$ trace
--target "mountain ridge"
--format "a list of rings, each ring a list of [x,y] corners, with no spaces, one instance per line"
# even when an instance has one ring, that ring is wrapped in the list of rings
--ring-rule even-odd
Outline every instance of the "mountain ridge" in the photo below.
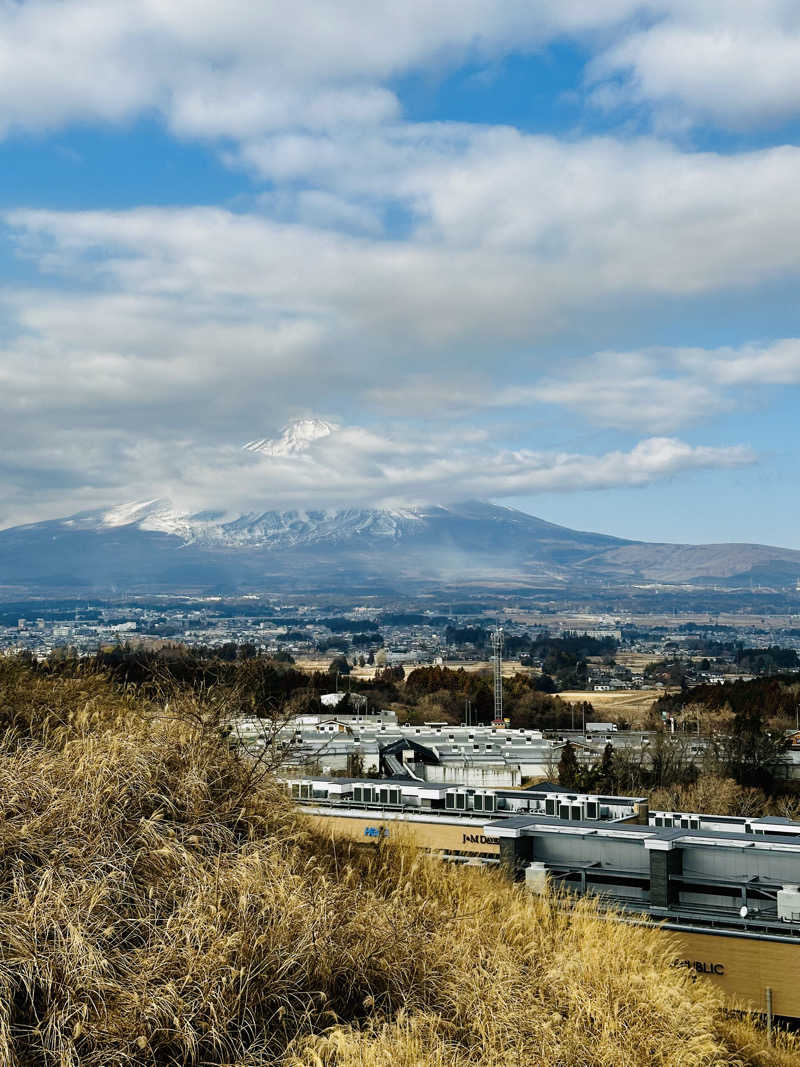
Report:
[[[210,510],[194,513],[178,511],[165,499],[153,498],[0,531],[0,586],[164,589],[168,588],[255,587],[280,581],[308,590],[320,583],[346,588],[347,583],[479,580],[563,585],[584,583],[689,585],[766,583],[785,588],[800,580],[800,551],[765,545],[728,543],[697,545],[644,542],[561,526],[510,507],[477,501],[399,508],[257,509],[239,514]]]

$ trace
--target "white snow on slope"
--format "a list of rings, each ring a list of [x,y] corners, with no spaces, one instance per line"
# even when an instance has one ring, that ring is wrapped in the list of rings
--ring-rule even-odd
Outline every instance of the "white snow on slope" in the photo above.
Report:
[[[101,521],[102,525],[109,528],[125,526],[135,523],[141,524],[149,517],[170,506],[168,502],[157,498],[152,500],[133,502],[117,506],[103,513]]]
[[[178,537],[185,543],[201,543],[218,547],[269,546],[280,548],[324,542],[340,542],[360,537],[396,540],[424,520],[424,510],[412,508],[385,510],[356,508],[342,509],[278,511],[255,511],[238,515],[221,512],[207,512],[192,514],[175,510],[168,500],[157,499],[124,504],[97,515],[98,526],[108,528],[132,526],[145,531],[163,533]]]
[[[320,419],[306,418],[297,421],[285,427],[279,438],[253,440],[242,447],[246,450],[276,457],[297,455],[306,451],[314,441],[330,436],[337,428],[333,425]]]

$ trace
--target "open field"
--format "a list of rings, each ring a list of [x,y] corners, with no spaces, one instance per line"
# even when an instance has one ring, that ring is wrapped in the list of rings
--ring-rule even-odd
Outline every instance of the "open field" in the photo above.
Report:
[[[634,652],[618,651],[615,655],[616,662],[620,665],[628,668],[635,672],[642,672],[647,665],[659,659],[658,654],[651,652]]]
[[[568,691],[557,694],[565,701],[572,702],[589,701],[595,709],[596,714],[602,718],[607,716],[609,720],[621,716],[628,720],[633,727],[642,726],[649,713],[654,701],[663,695],[665,690],[626,690],[614,692],[596,692]]]

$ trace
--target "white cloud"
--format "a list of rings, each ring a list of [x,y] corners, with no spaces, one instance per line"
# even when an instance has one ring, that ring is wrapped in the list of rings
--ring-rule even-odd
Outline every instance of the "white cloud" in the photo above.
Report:
[[[615,358],[614,354],[608,354],[579,366],[579,374],[566,381],[548,381],[531,391],[530,399],[565,408],[578,413],[592,423],[620,428],[646,428],[651,431],[670,431],[681,425],[715,413],[732,405],[730,400],[708,383],[689,378],[670,378],[657,371],[628,375],[625,369],[631,360]]]
[[[382,432],[356,426],[329,426],[327,434],[308,435],[301,447],[263,450],[201,447],[171,448],[167,465],[154,444],[144,444],[127,450],[122,485],[135,488],[137,496],[169,497],[181,510],[192,511],[213,507],[236,512],[278,507],[339,505],[443,502],[474,497],[500,497],[551,491],[571,491],[626,486],[639,487],[690,470],[741,466],[755,461],[754,453],[747,447],[695,447],[674,438],[647,438],[628,451],[616,450],[601,455],[492,448],[484,439],[472,440],[461,432],[431,433],[407,423]],[[302,428],[284,430],[285,439],[302,436]]]
[[[231,513],[308,506],[400,505],[484,497],[500,498],[541,493],[644,486],[690,471],[738,467],[756,462],[755,453],[746,446],[705,447],[666,437],[644,438],[628,450],[618,449],[595,455],[564,451],[500,448],[493,444],[486,432],[455,427],[446,433],[412,421],[386,420],[381,430],[309,418],[285,429],[277,440],[242,445],[213,444],[192,439],[123,438],[110,427],[85,427],[75,434],[45,442],[40,434],[18,442],[13,466],[0,462],[0,527],[111,504],[114,500],[166,498],[184,513],[216,508]]]
[[[695,447],[674,438],[648,438],[628,451],[613,451],[598,456],[563,452],[495,449],[483,441],[471,443],[460,434],[425,433],[405,425],[391,432],[377,432],[358,427],[344,427],[311,443],[305,450],[277,456],[260,456],[244,468],[238,454],[228,453],[223,473],[212,460],[183,471],[179,485],[164,486],[162,495],[184,497],[184,504],[196,506],[211,499],[233,510],[252,509],[254,500],[269,501],[280,506],[301,506],[309,500],[335,505],[362,503],[396,504],[450,501],[475,497],[497,498],[548,491],[574,491],[625,486],[642,486],[693,469],[738,467],[755,461],[752,451],[742,446],[717,448]]]
[[[446,229],[396,242],[353,236],[213,209],[143,209],[121,212],[16,212],[10,217],[25,254],[54,276],[47,287],[6,293],[5,306],[11,326],[0,367],[0,447],[18,456],[28,493],[39,476],[42,493],[57,474],[65,500],[84,502],[84,491],[96,484],[108,500],[109,479],[136,478],[139,463],[152,480],[174,482],[187,468],[172,457],[276,432],[289,412],[369,410],[377,401],[390,412],[420,419],[494,407],[539,410],[550,404],[576,412],[585,420],[652,436],[737,403],[739,383],[799,381],[796,342],[730,350],[666,349],[599,353],[587,360],[561,359],[557,376],[546,339],[567,313],[591,322],[592,309],[630,300],[638,281],[617,263],[620,235],[608,232],[599,207],[594,221],[586,211],[581,241],[567,241],[562,264],[532,243],[448,240]],[[506,461],[498,445],[486,492],[527,492],[554,484],[575,489],[600,483],[606,470],[609,484],[636,484],[648,456],[622,451],[611,458],[554,459],[545,451]],[[435,422],[429,432],[445,473],[440,483],[386,467],[385,478],[357,483],[357,492],[414,493],[417,485],[458,484],[460,467],[452,472]],[[680,259],[704,241],[705,216],[684,199],[686,248],[674,252]],[[666,239],[662,208],[637,232],[640,257]],[[753,267],[760,233],[741,224],[740,237],[753,243],[746,257]],[[785,203],[774,204],[787,231],[797,224]],[[675,472],[713,454],[689,450]],[[146,484],[127,496],[176,495]],[[320,483],[297,478],[296,485],[310,491]],[[507,365],[499,378],[494,367],[501,356]],[[667,270],[661,283],[669,293],[672,281]],[[572,226],[567,205],[563,225]],[[656,284],[655,270],[643,283]]]
[[[676,362],[696,375],[704,375],[721,386],[736,387],[774,385],[794,386],[800,384],[800,338],[786,338],[770,344],[749,344],[738,347],[725,347],[713,350],[687,349],[678,350],[675,355]]]
[[[631,352],[600,352],[574,366],[567,377],[547,380],[525,391],[526,400],[558,405],[579,413],[594,423],[621,427],[671,430],[678,426],[750,402],[756,387],[800,385],[800,339],[786,338],[767,344],[748,344],[711,349],[693,348],[655,348]]]
[[[397,109],[393,94],[382,83],[395,75],[426,64],[444,68],[470,55],[487,57],[536,46],[562,32],[584,32],[626,16],[638,6],[633,0],[607,0],[602,10],[582,0],[543,0],[533,8],[522,0],[510,0],[500,5],[481,0],[409,0],[401,6],[381,0],[366,5],[350,0],[299,0],[288,9],[276,0],[229,0],[224,4],[193,0],[29,0],[21,4],[6,0],[0,7],[0,113],[6,127],[49,128],[75,120],[119,121],[145,112],[159,111],[174,130],[190,136],[246,138],[268,130],[295,126],[321,128],[346,122],[360,124],[386,118]]]
[[[18,211],[8,217],[18,252],[48,277],[44,286],[6,292],[8,322],[0,371],[0,447],[13,447],[25,469],[15,484],[45,486],[52,473],[72,501],[106,490],[112,466],[135,480],[137,462],[167,483],[191,470],[180,457],[260,434],[275,434],[289,412],[352,411],[377,400],[394,413],[460,414],[466,409],[556,406],[602,424],[652,436],[738,403],[739,389],[755,383],[800,384],[794,342],[705,352],[692,349],[586,354],[591,342],[553,369],[554,340],[567,331],[591,339],[600,316],[621,319],[645,302],[680,301],[795,277],[800,269],[800,149],[790,146],[734,155],[687,152],[654,138],[606,137],[560,139],[468,124],[407,122],[392,86],[395,77],[416,69],[437,74],[468,59],[489,62],[570,34],[603,50],[594,75],[632,99],[733,123],[752,82],[752,116],[790,114],[796,77],[776,51],[798,31],[791,7],[780,3],[729,4],[570,0],[492,4],[484,0],[358,4],[350,0],[306,0],[294,6],[189,0],[0,0],[0,127],[47,130],[74,121],[120,122],[155,113],[176,136],[214,139],[229,164],[246,168],[270,189],[248,214],[212,208],[80,212]],[[676,471],[725,457],[654,438],[649,452],[636,445],[596,458],[493,451],[493,483],[532,493],[552,475],[560,487],[636,483],[646,470]],[[461,467],[447,467],[453,449],[431,433],[436,455],[421,479],[387,465],[382,478],[343,481],[343,493],[459,484]],[[714,82],[726,90],[715,98],[701,67],[709,33]],[[748,81],[742,41],[768,58]],[[399,212],[408,220],[402,237],[383,220]],[[713,35],[724,23],[731,42]],[[447,475],[436,481],[434,459]]]
[[[800,113],[800,10],[794,0],[750,0],[732,3],[725,0],[662,0],[650,5],[656,16],[646,27],[623,32],[593,63],[592,77],[601,81],[600,102],[611,98],[612,102],[638,101],[698,121],[711,121],[735,129],[788,120]],[[611,96],[602,80],[610,75],[623,81]]]
[[[368,392],[369,403],[395,416],[405,411],[456,417],[479,411],[523,409],[533,410],[542,405],[559,407],[578,414],[589,424],[654,433],[671,432],[677,427],[750,404],[757,388],[800,385],[800,338],[785,338],[769,344],[747,343],[737,347],[704,348],[656,347],[632,351],[599,351],[589,357],[563,361],[559,377],[541,368],[526,382],[498,384],[497,379],[467,371],[453,382],[430,375],[409,376],[401,383],[391,386],[377,385]]]
[[[398,115],[398,102],[388,83],[398,75],[420,69],[443,71],[468,59],[492,62],[508,54],[534,50],[556,39],[572,38],[595,52],[590,78],[599,99],[622,99],[735,127],[788,119],[800,112],[800,16],[795,0],[603,0],[541,0],[535,5],[518,0],[498,4],[482,0],[409,0],[401,7],[382,0],[366,5],[350,0],[298,0],[290,10],[278,2],[187,0],[6,0],[0,7],[0,112],[4,128],[51,129],[72,121],[121,121],[156,112],[181,136],[249,141],[268,132],[370,127]]]
[[[491,335],[523,336],[555,328],[567,311],[641,294],[690,295],[759,283],[800,269],[800,148],[785,147],[728,157],[711,153],[687,154],[648,139],[625,143],[606,137],[566,145],[548,137],[525,136],[511,130],[430,128],[430,138],[376,141],[376,154],[345,165],[337,155],[324,174],[324,154],[304,157],[303,165],[317,168],[306,177],[332,189],[334,197],[401,200],[412,210],[417,223],[406,239],[386,241],[322,231],[311,224],[294,226],[216,209],[190,209],[68,213],[20,210],[9,217],[18,232],[21,249],[47,269],[68,271],[161,297],[256,299],[286,313],[334,313],[342,320],[371,319],[433,337],[469,335],[491,323]]]

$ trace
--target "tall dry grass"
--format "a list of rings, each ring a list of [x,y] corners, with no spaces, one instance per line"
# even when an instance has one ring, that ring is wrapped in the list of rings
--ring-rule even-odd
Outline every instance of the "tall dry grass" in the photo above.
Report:
[[[531,900],[494,872],[450,867],[422,857],[402,841],[363,851],[311,831],[270,777],[254,776],[251,762],[230,746],[220,728],[224,701],[173,700],[169,712],[115,691],[105,679],[38,679],[0,665],[0,713],[7,728],[0,756],[0,1063],[13,1067],[236,1064],[240,1067],[325,1067],[581,1065],[692,1067],[715,1064],[787,1064],[798,1060],[795,1046],[771,1051],[753,1024],[727,1019],[713,993],[670,964],[672,953],[662,934],[602,919],[587,901],[567,910],[557,898]]]

